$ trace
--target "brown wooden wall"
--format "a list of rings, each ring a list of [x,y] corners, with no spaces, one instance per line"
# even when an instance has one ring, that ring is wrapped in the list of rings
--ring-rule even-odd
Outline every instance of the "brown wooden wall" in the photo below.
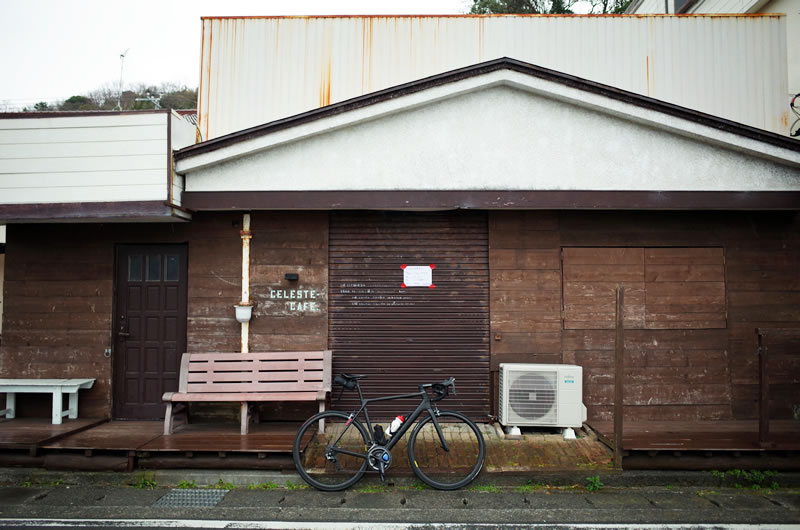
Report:
[[[609,328],[614,309],[603,296],[612,294],[611,284],[621,283],[631,290],[626,313],[626,333],[625,416],[632,419],[677,420],[747,419],[756,418],[757,364],[754,327],[800,327],[800,219],[796,213],[544,212],[491,212],[490,235],[492,370],[503,362],[575,363],[584,367],[584,399],[590,419],[612,420],[614,332]],[[772,407],[785,417],[789,401],[800,402],[785,386],[773,399],[788,402]],[[674,252],[675,248],[690,248],[690,252]]]
[[[718,248],[724,257],[724,328],[717,313],[715,327],[660,329],[633,328],[626,333],[626,417],[644,419],[705,419],[756,418],[757,386],[755,327],[800,327],[800,217],[795,213],[723,212],[719,213],[494,211],[489,213],[489,248],[492,376],[501,362],[577,363],[584,367],[584,399],[591,418],[610,420],[613,401],[613,329],[564,329],[562,248]],[[9,225],[7,234],[3,336],[0,348],[0,377],[97,377],[96,388],[80,394],[82,415],[107,416],[110,412],[111,361],[102,354],[111,343],[115,243],[189,243],[189,307],[187,327],[188,351],[238,351],[241,332],[231,307],[240,300],[241,262],[241,213],[202,213],[189,224],[109,224]],[[251,350],[325,349],[328,343],[327,293],[328,273],[328,212],[257,212],[252,215],[251,297],[256,304],[251,330]],[[285,301],[268,297],[271,289],[319,289],[321,312],[289,312]],[[49,401],[40,395],[20,396],[20,414],[48,415]],[[775,410],[784,417],[798,399],[790,384],[777,390]],[[293,412],[272,406],[266,417],[285,417]],[[296,287],[282,277],[289,271],[301,275]],[[669,274],[696,274],[698,269],[673,268]],[[693,278],[714,282],[719,279],[700,275]],[[658,295],[670,294],[656,285]]]
[[[155,240],[168,243],[187,241],[187,225],[39,224],[33,225],[8,225],[7,230],[3,343],[0,350],[0,377],[76,378],[93,377],[97,379],[93,389],[79,392],[81,416],[106,417],[110,415],[111,391],[111,359],[104,356],[104,350],[112,346],[111,330],[112,324],[114,277],[114,242],[137,243]],[[18,397],[19,415],[48,416],[50,397],[36,394],[22,394]]]
[[[114,246],[119,243],[188,243],[189,259],[187,343],[188,351],[240,351],[240,327],[234,318],[233,306],[241,299],[241,213],[200,214],[190,224],[100,224],[10,225],[7,233],[3,343],[0,347],[0,377],[94,377],[98,380],[92,390],[79,392],[81,415],[106,418],[111,412],[111,360],[102,355],[111,344],[114,278]],[[327,285],[327,212],[278,214],[260,213],[252,214],[251,297],[256,303],[255,314],[267,311],[262,289],[288,284],[282,277],[285,272],[300,272],[300,285]],[[287,350],[296,348],[325,349],[327,345],[326,306],[323,313],[309,317],[297,314],[255,319],[251,328],[251,349]],[[29,393],[18,397],[19,415],[49,416],[49,397]]]

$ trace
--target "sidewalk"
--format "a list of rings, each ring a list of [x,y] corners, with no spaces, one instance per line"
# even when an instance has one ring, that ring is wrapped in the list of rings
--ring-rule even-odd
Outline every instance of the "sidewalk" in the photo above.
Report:
[[[181,470],[146,473],[52,473],[39,470],[0,469],[0,527],[21,526],[17,519],[35,519],[131,521],[130,526],[179,526],[170,521],[202,520],[214,523],[203,527],[280,528],[294,526],[286,522],[315,522],[316,527],[332,527],[335,522],[351,528],[381,527],[385,525],[442,524],[451,529],[480,524],[520,526],[556,522],[561,524],[642,523],[709,525],[760,523],[772,528],[789,528],[800,523],[800,474],[776,477],[780,484],[777,490],[757,490],[719,486],[719,479],[708,472],[599,472],[603,485],[594,491],[588,491],[585,472],[533,472],[522,475],[484,473],[474,485],[459,491],[443,492],[419,487],[411,477],[390,477],[390,484],[382,485],[371,475],[346,492],[325,493],[305,488],[294,473],[239,471],[224,472]],[[177,484],[190,485],[196,489],[173,489]],[[206,484],[226,489],[202,488]]]

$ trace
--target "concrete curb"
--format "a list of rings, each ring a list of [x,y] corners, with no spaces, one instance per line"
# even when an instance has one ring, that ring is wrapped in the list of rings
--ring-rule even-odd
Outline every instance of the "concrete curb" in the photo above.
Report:
[[[271,483],[284,488],[290,483],[297,485],[305,484],[296,472],[239,470],[235,469],[217,470],[177,469],[128,472],[100,472],[54,471],[37,468],[0,468],[0,485],[63,485],[77,486],[86,485],[130,486],[145,478],[155,481],[160,486],[174,486],[183,481],[196,483],[199,487],[231,482],[235,487]],[[536,484],[558,486],[585,485],[587,477],[598,476],[606,487],[622,488],[655,487],[703,487],[708,488],[733,487],[738,482],[744,488],[750,488],[750,481],[727,476],[721,486],[720,478],[708,471],[625,471],[593,470],[571,471],[542,471],[511,473],[495,473],[483,472],[474,483],[478,485],[492,485],[501,488],[514,488],[519,486]],[[775,481],[782,488],[800,488],[800,472],[780,472],[777,476],[764,480],[765,485]],[[387,477],[387,485],[407,486],[417,482],[416,477],[400,469],[394,474],[390,471]],[[367,474],[358,485],[377,485],[381,482],[376,475]]]

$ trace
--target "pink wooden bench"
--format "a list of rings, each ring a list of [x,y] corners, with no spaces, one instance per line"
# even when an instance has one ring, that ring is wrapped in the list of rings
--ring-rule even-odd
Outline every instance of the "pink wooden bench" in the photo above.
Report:
[[[173,434],[173,405],[184,405],[189,402],[241,402],[241,435],[248,434],[250,407],[255,402],[286,401],[318,401],[320,411],[325,410],[326,395],[331,389],[331,351],[306,352],[226,353],[186,353],[182,355],[178,392],[166,392],[162,398],[167,404],[164,427],[164,435]]]

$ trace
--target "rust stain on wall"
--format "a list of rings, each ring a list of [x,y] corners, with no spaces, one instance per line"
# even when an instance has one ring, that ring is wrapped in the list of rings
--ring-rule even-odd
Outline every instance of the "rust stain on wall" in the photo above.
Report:
[[[372,80],[373,23],[373,18],[367,18],[362,24],[362,94],[371,92]]]
[[[320,85],[320,108],[329,105],[331,100],[331,58],[329,57],[325,67],[323,68],[322,75],[322,79]]]

